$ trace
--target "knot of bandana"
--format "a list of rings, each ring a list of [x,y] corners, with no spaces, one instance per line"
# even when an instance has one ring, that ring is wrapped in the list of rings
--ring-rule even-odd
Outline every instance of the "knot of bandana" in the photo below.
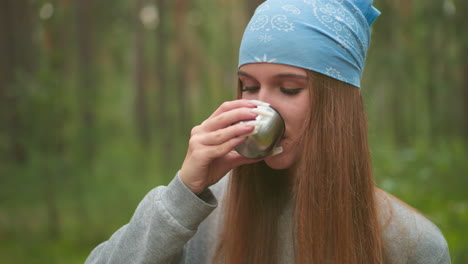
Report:
[[[268,0],[257,8],[244,33],[240,47],[239,60],[239,66],[250,63],[274,63],[290,65],[318,72],[344,82],[360,87],[361,76],[364,69],[366,55],[370,40],[370,26],[381,13],[372,6],[372,0]]]

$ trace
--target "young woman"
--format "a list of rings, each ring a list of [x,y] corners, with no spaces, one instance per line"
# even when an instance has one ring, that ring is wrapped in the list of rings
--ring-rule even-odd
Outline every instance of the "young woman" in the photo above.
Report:
[[[379,14],[370,0],[268,0],[257,9],[244,34],[240,50],[238,100],[223,103],[213,114],[200,125],[193,128],[186,157],[180,171],[169,185],[157,187],[143,199],[129,223],[117,231],[111,238],[94,249],[86,263],[269,263],[450,263],[447,244],[439,230],[431,222],[396,198],[376,188],[373,178],[367,140],[367,126],[359,87],[370,37],[369,27]],[[282,147],[281,153],[257,160],[244,158],[233,149],[245,140],[244,135],[254,132],[255,124],[238,122],[255,119],[260,113],[256,107],[266,101],[281,114],[285,122],[286,131],[278,145]]]

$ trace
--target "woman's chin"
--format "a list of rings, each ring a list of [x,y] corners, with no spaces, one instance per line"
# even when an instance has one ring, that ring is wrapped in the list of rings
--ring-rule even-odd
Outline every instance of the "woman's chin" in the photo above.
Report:
[[[269,156],[264,159],[264,162],[271,168],[277,170],[287,169],[291,167],[294,163],[294,159],[285,153],[281,153],[273,156]]]

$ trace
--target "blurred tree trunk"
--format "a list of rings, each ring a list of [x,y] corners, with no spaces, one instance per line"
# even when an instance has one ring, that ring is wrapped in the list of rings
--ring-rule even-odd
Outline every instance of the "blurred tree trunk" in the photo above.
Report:
[[[95,122],[95,107],[97,103],[97,91],[95,73],[97,69],[95,59],[96,53],[94,44],[96,43],[95,38],[96,15],[94,13],[95,7],[92,0],[75,0],[75,15],[77,47],[78,75],[77,103],[80,113],[80,121],[78,141],[79,142],[78,151],[80,166],[83,171],[82,175],[90,175],[93,167],[96,149],[95,144],[96,125]],[[75,179],[75,191],[77,206],[77,212],[80,219],[80,225],[85,227],[89,224],[89,219],[86,202],[86,186],[87,179],[80,177]]]
[[[252,16],[255,10],[259,5],[265,1],[266,0],[246,0],[246,5],[248,13],[248,17],[250,20],[250,16]]]
[[[19,113],[19,104],[22,94],[22,87],[18,85],[18,81],[25,81],[34,77],[36,66],[35,53],[36,48],[33,39],[33,31],[32,10],[28,0],[4,0],[0,9],[0,97],[0,116],[1,128],[0,133],[4,134],[8,145],[7,155],[6,159],[15,161],[16,163],[24,162],[26,158],[26,146],[22,143],[23,127],[22,123],[23,121]]]
[[[158,92],[157,90],[158,113],[158,127],[163,126],[167,122],[166,117],[166,106],[167,94],[166,96],[167,83],[166,74],[167,76],[166,44],[167,38],[166,29],[166,20],[167,22],[166,13],[168,8],[167,5],[166,0],[156,0],[155,3],[159,11],[159,23],[156,32],[156,46],[156,69]]]
[[[413,14],[412,13],[412,0],[400,0],[398,5],[400,6],[400,10],[403,17],[406,19],[410,18]]]
[[[186,22],[188,4],[187,0],[175,0],[175,30],[176,34],[175,45],[175,53],[176,57],[175,59],[177,67],[176,72],[177,100],[176,104],[178,105],[180,126],[183,134],[189,130],[188,125],[190,122],[188,115],[189,103],[187,89],[187,80],[186,76],[188,71],[187,67],[189,66],[187,48],[185,45],[188,44],[188,40],[186,39],[187,21]]]
[[[169,18],[167,14],[169,9],[168,0],[155,0],[155,3],[159,11],[159,23],[156,32],[156,64],[157,86],[157,96],[156,100],[158,103],[158,113],[156,123],[157,132],[159,136],[161,144],[161,153],[164,153],[164,160],[162,160],[161,165],[164,169],[169,169],[171,166],[170,161],[172,161],[175,154],[173,146],[172,147],[173,141],[171,136],[174,125],[170,120],[169,116],[168,101],[169,97],[168,88],[169,83],[167,78],[169,63],[167,58],[169,38],[168,27]]]
[[[465,139],[468,140],[468,35],[463,33],[466,33],[466,26],[468,22],[468,19],[465,12],[468,12],[468,1],[459,1],[459,7],[457,11],[458,23],[456,23],[458,28],[457,32],[460,34],[461,42],[460,52],[461,54],[461,62],[460,64],[462,68],[461,73],[462,78],[461,83],[462,98],[461,103],[462,107],[461,120],[462,125]]]
[[[402,99],[400,92],[401,88],[408,86],[408,79],[406,78],[407,62],[404,60],[409,57],[405,52],[409,53],[407,44],[410,40],[412,36],[408,32],[408,30],[390,30],[389,36],[390,45],[398,54],[394,55],[401,58],[395,61],[394,76],[392,84],[393,90],[387,94],[391,97],[389,106],[392,111],[390,118],[392,121],[393,135],[397,146],[404,147],[408,145],[408,125],[406,119],[405,103],[407,98]],[[409,17],[410,3],[407,3],[401,6],[395,5],[394,6],[393,12],[399,15],[393,18],[389,25],[390,29],[394,27],[402,29],[406,28],[409,23]],[[395,26],[391,24],[396,24]]]
[[[143,7],[142,0],[134,0],[134,37],[133,42],[134,50],[134,84],[136,89],[135,108],[135,118],[140,140],[143,147],[148,147],[150,142],[150,129],[148,115],[148,106],[146,100],[146,75],[145,50],[144,28],[140,20],[139,13]]]
[[[49,238],[54,239],[59,237],[61,228],[57,189],[57,177],[58,173],[56,169],[58,166],[51,165],[51,160],[59,155],[60,150],[58,146],[63,143],[58,131],[61,125],[57,121],[58,112],[53,105],[48,104],[48,107],[37,113],[33,118],[37,121],[41,123],[42,128],[36,128],[32,135],[35,149],[43,155],[44,159],[41,163],[37,174],[41,176],[42,190],[43,199],[46,206],[48,233]],[[61,23],[53,17],[44,22],[44,28],[43,47],[48,66],[47,70],[47,74],[51,77],[46,80],[39,80],[38,82],[41,89],[45,88],[50,89],[54,88],[48,96],[50,98],[55,97],[60,98],[56,93],[54,81],[58,80],[64,73],[65,64],[62,56],[57,56],[57,49],[66,54],[64,47],[64,40],[65,32],[62,32]],[[33,105],[32,112],[37,110]]]
[[[95,16],[92,14],[93,6],[93,0],[76,0],[76,12],[78,55],[78,70],[79,74],[78,87],[78,105],[80,106],[82,126],[81,127],[82,132],[81,134],[82,154],[86,162],[90,165],[95,153],[94,130],[95,126],[95,112],[94,107],[96,103],[96,93],[97,95],[96,84],[94,74],[95,69],[94,54],[95,56],[94,47],[95,40],[94,38],[95,34],[93,26],[95,22],[94,20]]]
[[[462,73],[463,78],[461,83],[462,87],[462,107],[463,107],[461,115],[460,114],[462,120],[461,120],[464,131],[464,137],[468,142],[468,56],[466,52],[465,52],[463,56],[464,56],[463,64]],[[468,45],[465,45],[466,48],[463,50],[468,50]]]

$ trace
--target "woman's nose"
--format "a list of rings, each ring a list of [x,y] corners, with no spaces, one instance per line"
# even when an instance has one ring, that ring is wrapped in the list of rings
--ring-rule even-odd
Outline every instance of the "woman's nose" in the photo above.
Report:
[[[272,104],[272,96],[270,92],[269,92],[267,88],[263,87],[259,90],[259,91],[257,95],[258,96],[257,100],[258,100]]]

